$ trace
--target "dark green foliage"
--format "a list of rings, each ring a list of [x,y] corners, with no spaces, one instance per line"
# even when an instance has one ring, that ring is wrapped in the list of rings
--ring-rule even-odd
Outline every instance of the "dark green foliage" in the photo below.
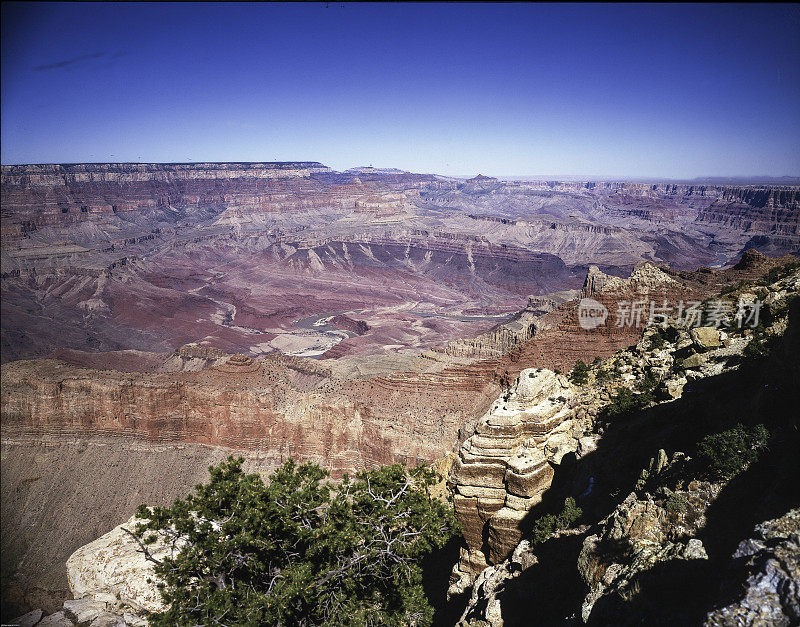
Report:
[[[655,391],[661,380],[651,371],[647,371],[643,379],[636,383],[637,394],[625,387],[619,388],[608,404],[601,412],[601,417],[606,421],[611,421],[615,419],[627,418],[636,412],[651,404],[655,398]]]
[[[674,326],[668,326],[664,327],[656,326],[648,341],[650,351],[651,350],[660,349],[664,346],[665,342],[669,342],[674,343],[679,339],[680,333]]]
[[[762,323],[760,323],[753,329],[753,333],[750,341],[745,347],[743,351],[743,355],[746,359],[753,360],[759,360],[768,358],[778,339],[767,333]]]
[[[534,523],[532,532],[534,544],[540,544],[546,541],[555,531],[568,528],[577,520],[582,516],[582,509],[576,505],[575,501],[571,496],[564,500],[564,506],[561,512],[557,514],[549,514],[539,517]]]
[[[680,332],[676,327],[672,326],[668,326],[660,332],[666,341],[673,343],[677,342],[680,337]]]
[[[601,384],[605,383],[614,379],[621,374],[620,365],[618,360],[614,359],[611,364],[610,369],[599,369],[596,375],[596,381]]]
[[[297,625],[430,624],[433,612],[423,592],[421,558],[444,545],[458,530],[452,511],[439,501],[430,499],[424,488],[433,482],[433,473],[421,467],[409,471],[399,464],[360,474],[333,487],[326,481],[327,473],[315,464],[287,462],[273,474],[268,485],[257,475],[242,472],[242,459],[231,458],[210,470],[210,481],[170,507],[140,508],[137,514],[148,522],[138,525],[135,533],[147,546],[158,536],[168,541],[177,541],[181,551],[155,565],[155,571],[163,580],[162,595],[170,609],[151,616],[151,625],[225,624],[230,625]]]
[[[585,385],[588,381],[589,368],[582,360],[578,360],[572,370],[570,378],[573,383],[577,385]]]
[[[600,369],[596,375],[596,380],[599,384],[603,384],[613,380],[615,376],[613,372],[608,370]]]
[[[741,292],[753,286],[753,282],[746,280],[741,280],[735,284],[730,284],[724,287],[720,291],[720,295],[724,295]]]
[[[648,370],[645,375],[644,378],[636,383],[636,389],[640,392],[639,399],[640,406],[645,406],[652,402],[654,397],[653,395],[660,382],[660,380],[652,371]]]
[[[652,400],[652,393],[644,394],[637,394],[627,388],[623,387],[618,390],[609,403],[602,411],[602,417],[607,421],[617,419],[630,417],[632,414],[648,405]]]
[[[686,511],[688,504],[685,498],[678,494],[672,492],[666,500],[664,506],[665,510],[670,514],[676,514]]]
[[[663,348],[665,341],[663,335],[659,332],[655,332],[649,339],[649,349],[654,350]]]
[[[800,262],[790,262],[786,264],[772,268],[764,275],[760,281],[761,284],[765,285],[769,285],[779,280],[788,276],[800,267]]]
[[[555,368],[554,371],[555,374],[558,375],[562,374],[562,372],[559,368]]]
[[[727,480],[737,475],[758,459],[761,450],[765,447],[770,434],[763,424],[745,428],[742,424],[737,424],[734,428],[723,432],[709,435],[698,443],[698,460],[707,475],[711,478],[717,480]]]

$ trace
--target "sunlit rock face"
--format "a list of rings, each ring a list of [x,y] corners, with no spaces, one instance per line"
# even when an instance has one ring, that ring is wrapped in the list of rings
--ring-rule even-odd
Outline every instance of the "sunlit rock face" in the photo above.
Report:
[[[457,516],[464,527],[464,536],[467,545],[454,572],[454,584],[458,591],[466,588],[474,577],[488,564],[496,564],[506,559],[522,538],[522,523],[531,508],[541,502],[542,493],[549,488],[554,476],[553,464],[557,465],[567,452],[577,450],[577,439],[572,437],[572,410],[568,402],[572,394],[566,378],[549,370],[532,368],[521,371],[513,389],[503,394],[478,421],[474,434],[464,442],[451,472],[451,482],[454,487],[454,505]]]

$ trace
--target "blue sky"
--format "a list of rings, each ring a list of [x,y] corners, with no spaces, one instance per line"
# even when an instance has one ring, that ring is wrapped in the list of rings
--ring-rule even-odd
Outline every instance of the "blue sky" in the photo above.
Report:
[[[317,160],[338,169],[368,164],[444,174],[534,175],[539,174],[687,177],[738,175],[800,175],[800,5],[290,4],[3,3],[2,50],[2,163]]]

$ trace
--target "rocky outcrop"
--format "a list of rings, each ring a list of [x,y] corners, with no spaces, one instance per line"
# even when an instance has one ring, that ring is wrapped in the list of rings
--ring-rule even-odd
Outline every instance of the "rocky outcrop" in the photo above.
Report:
[[[591,390],[583,390],[570,386],[564,378],[546,370],[522,370],[514,386],[501,395],[478,422],[474,433],[461,447],[452,475],[456,514],[463,523],[466,546],[453,574],[452,595],[466,589],[480,568],[502,562],[522,538],[522,522],[541,501],[553,478],[554,470],[567,454],[585,455],[595,447],[589,436],[599,425],[595,423],[599,407],[609,400],[619,384],[632,387],[647,377],[655,377],[663,399],[680,398],[687,383],[718,374],[735,363],[748,341],[746,337],[730,338],[716,328],[675,329],[674,343],[661,340],[660,348],[651,347],[655,327],[648,329],[636,346],[617,353],[614,360],[616,377],[601,367],[594,377],[618,378],[616,383]],[[599,297],[611,292],[629,295],[644,295],[684,288],[679,281],[647,263],[625,280],[606,276],[596,268],[589,270],[586,292]],[[794,293],[794,278],[789,277],[773,287],[775,295]],[[537,333],[534,343],[541,340]]]
[[[138,543],[131,535],[140,520],[134,517],[74,552],[68,559],[66,565],[68,582],[71,593],[76,599],[101,594],[106,594],[147,612],[158,612],[165,608],[157,586],[158,579],[153,572],[154,563],[146,558]],[[155,544],[148,546],[148,550],[153,558],[158,560],[173,556],[177,547],[168,546],[158,540]]]
[[[472,627],[476,625],[491,627],[504,627],[502,606],[500,597],[505,587],[527,569],[539,563],[528,540],[523,540],[514,550],[511,556],[503,562],[495,566],[488,566],[479,574],[472,587],[471,595],[466,608],[458,623],[458,627]]]
[[[796,437],[792,412],[796,406],[797,335],[790,320],[797,320],[800,273],[786,268],[782,278],[766,286],[742,284],[724,295],[735,300],[757,290],[759,297],[776,305],[765,319],[772,342],[773,371],[762,374],[766,361],[751,361],[760,348],[744,353],[753,335],[750,329],[699,327],[690,331],[670,319],[666,334],[649,328],[637,344],[589,367],[587,386],[570,386],[568,430],[554,429],[538,447],[557,475],[538,496],[543,503],[554,493],[563,496],[566,485],[583,511],[580,522],[596,521],[592,526],[560,530],[543,538],[540,516],[554,510],[533,506],[528,513],[530,523],[519,535],[514,525],[492,525],[494,515],[508,506],[498,502],[510,488],[510,456],[501,448],[518,446],[507,433],[477,442],[488,448],[479,462],[487,466],[502,459],[507,464],[504,476],[491,469],[477,478],[464,472],[464,485],[483,486],[485,477],[503,477],[499,487],[484,495],[483,507],[461,507],[467,547],[453,573],[451,595],[470,593],[461,625],[524,625],[527,618],[519,613],[540,605],[550,619],[605,625],[653,618],[685,625],[705,621],[707,625],[794,624],[797,620],[799,515],[796,511],[758,526],[754,538],[740,543],[729,566],[727,544],[741,536],[742,505],[775,511],[775,503],[793,503]],[[737,420],[771,422],[773,448],[758,465],[743,462],[741,476],[729,482],[709,471],[709,460],[698,443],[704,435],[730,429]],[[663,440],[684,442],[698,452],[698,459],[660,448],[638,472],[631,464],[644,447]],[[554,573],[565,579],[563,593],[557,585],[543,592],[542,583]],[[576,456],[576,465],[555,464],[560,447]],[[517,389],[500,397],[489,414],[517,395]],[[501,529],[506,540],[522,539],[510,549],[494,530]],[[570,581],[577,565],[581,582]],[[629,493],[620,503],[616,495],[623,489]],[[485,567],[476,578],[468,573]],[[698,425],[712,417],[714,425]],[[456,504],[462,486],[456,485]],[[750,406],[749,398],[761,396]]]
[[[357,335],[365,335],[370,329],[369,325],[364,320],[356,320],[345,315],[338,315],[331,318],[330,323],[338,328],[354,333]]]
[[[450,356],[461,357],[469,357],[482,359],[502,357],[536,335],[537,312],[529,306],[513,316],[508,322],[498,325],[489,331],[469,339],[460,339],[449,343],[444,349],[444,353]]]
[[[180,347],[160,365],[159,370],[166,372],[195,371],[203,370],[208,367],[219,366],[226,363],[232,356],[214,347],[195,343],[190,343]]]
[[[578,569],[590,590],[581,607],[581,616],[584,622],[603,622],[604,618],[592,616],[593,608],[602,597],[613,596],[628,599],[636,587],[638,578],[656,565],[675,560],[704,560],[708,557],[701,541],[694,537],[704,521],[702,514],[719,491],[719,486],[695,482],[684,491],[671,492],[669,497],[682,504],[684,510],[690,508],[699,513],[691,518],[683,512],[676,518],[675,513],[667,510],[666,499],[656,500],[649,494],[645,501],[632,492],[601,525],[599,533],[586,537],[578,561]],[[649,471],[665,470],[657,466]]]
[[[594,265],[590,266],[583,286],[581,294],[588,297],[595,296],[599,294],[621,294],[628,293],[640,296],[647,296],[653,294],[661,294],[672,291],[681,291],[682,285],[652,263],[646,263],[634,269],[630,276],[626,279],[608,275],[600,271],[599,267]]]
[[[728,593],[735,598],[732,602],[709,613],[704,624],[708,627],[731,627],[741,625],[762,625],[787,626],[800,624],[800,510],[793,509],[781,517],[758,524],[752,538],[742,541],[732,557],[734,565],[732,579],[735,584]]]
[[[82,627],[86,626],[97,627],[146,627],[148,612],[131,601],[124,601],[112,594],[101,592],[96,592],[78,598],[66,600],[60,610],[44,616],[41,608],[12,621],[11,624],[21,627]]]
[[[463,526],[467,546],[462,552],[460,561],[453,571],[451,594],[459,593],[471,585],[473,577],[489,564],[496,564],[506,559],[522,537],[522,523],[531,508],[541,502],[542,493],[548,489],[554,475],[553,466],[560,463],[564,455],[577,449],[578,441],[573,435],[575,428],[581,429],[568,419],[572,413],[567,401],[572,395],[567,380],[551,371],[542,369],[527,369],[522,371],[513,388],[498,399],[478,422],[474,434],[464,442],[451,472],[456,514]]]

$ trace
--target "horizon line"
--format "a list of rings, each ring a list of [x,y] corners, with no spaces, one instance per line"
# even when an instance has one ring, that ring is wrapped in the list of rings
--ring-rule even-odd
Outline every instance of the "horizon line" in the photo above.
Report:
[[[425,174],[455,178],[473,178],[480,175],[504,180],[523,179],[548,180],[571,179],[577,181],[597,182],[618,180],[622,181],[657,182],[672,181],[676,182],[721,179],[791,179],[800,181],[800,174],[752,174],[698,175],[681,177],[660,175],[583,174],[542,174],[538,173],[528,174],[485,174],[480,171],[474,174],[444,174],[434,171],[415,171],[392,166],[355,165],[339,171],[321,161],[313,160],[269,161],[262,160],[252,161],[228,161],[198,160],[196,161],[81,161],[0,163],[1,167],[38,166],[114,165],[190,165],[213,164],[217,165],[290,164],[317,164],[333,171],[343,173],[355,169],[394,170],[414,174]]]

